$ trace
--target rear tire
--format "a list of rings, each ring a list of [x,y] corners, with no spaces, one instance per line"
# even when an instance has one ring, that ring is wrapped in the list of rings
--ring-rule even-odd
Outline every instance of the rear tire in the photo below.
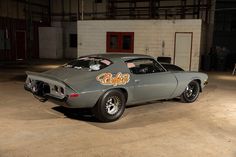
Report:
[[[188,85],[185,90],[182,94],[181,97],[181,101],[184,102],[191,103],[195,101],[198,97],[200,92],[200,86],[198,82],[196,81],[191,81]]]
[[[100,121],[105,122],[111,122],[116,120],[120,118],[122,115],[125,109],[125,99],[126,101],[124,94],[119,90],[109,90],[104,94],[102,95],[96,105],[94,106],[93,111],[94,116]]]

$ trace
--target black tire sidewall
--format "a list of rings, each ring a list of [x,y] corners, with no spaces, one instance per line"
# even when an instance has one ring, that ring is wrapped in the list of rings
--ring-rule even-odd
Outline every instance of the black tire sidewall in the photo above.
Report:
[[[108,91],[102,95],[95,107],[94,113],[96,118],[101,121],[105,122],[109,122],[114,121],[120,118],[122,115],[125,109],[125,97],[123,93],[119,90],[110,90]],[[119,97],[120,101],[121,101],[121,105],[118,112],[113,115],[108,114],[105,108],[107,100],[110,96],[115,96]]]

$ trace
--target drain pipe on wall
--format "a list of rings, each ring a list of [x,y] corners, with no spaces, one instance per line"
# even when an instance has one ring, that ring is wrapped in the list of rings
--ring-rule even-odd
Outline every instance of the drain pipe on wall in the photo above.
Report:
[[[163,39],[162,44],[162,56],[166,55],[164,54],[165,46],[165,41]]]
[[[84,0],[82,0],[81,3],[81,20],[85,19],[84,18]]]

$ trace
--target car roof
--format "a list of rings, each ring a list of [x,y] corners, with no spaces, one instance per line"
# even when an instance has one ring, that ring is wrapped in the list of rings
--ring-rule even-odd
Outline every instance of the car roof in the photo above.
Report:
[[[127,53],[105,53],[103,54],[96,54],[86,56],[88,57],[99,57],[108,59],[112,61],[117,61],[121,59],[125,61],[133,59],[144,58],[152,58],[151,56],[142,54],[135,54],[131,53],[133,54]]]

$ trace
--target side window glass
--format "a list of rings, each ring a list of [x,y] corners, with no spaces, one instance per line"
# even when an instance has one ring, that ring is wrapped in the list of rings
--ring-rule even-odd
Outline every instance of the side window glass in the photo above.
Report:
[[[131,60],[126,62],[127,66],[133,74],[147,74],[152,73],[163,72],[164,70],[155,60],[151,59],[134,59],[136,60]]]

